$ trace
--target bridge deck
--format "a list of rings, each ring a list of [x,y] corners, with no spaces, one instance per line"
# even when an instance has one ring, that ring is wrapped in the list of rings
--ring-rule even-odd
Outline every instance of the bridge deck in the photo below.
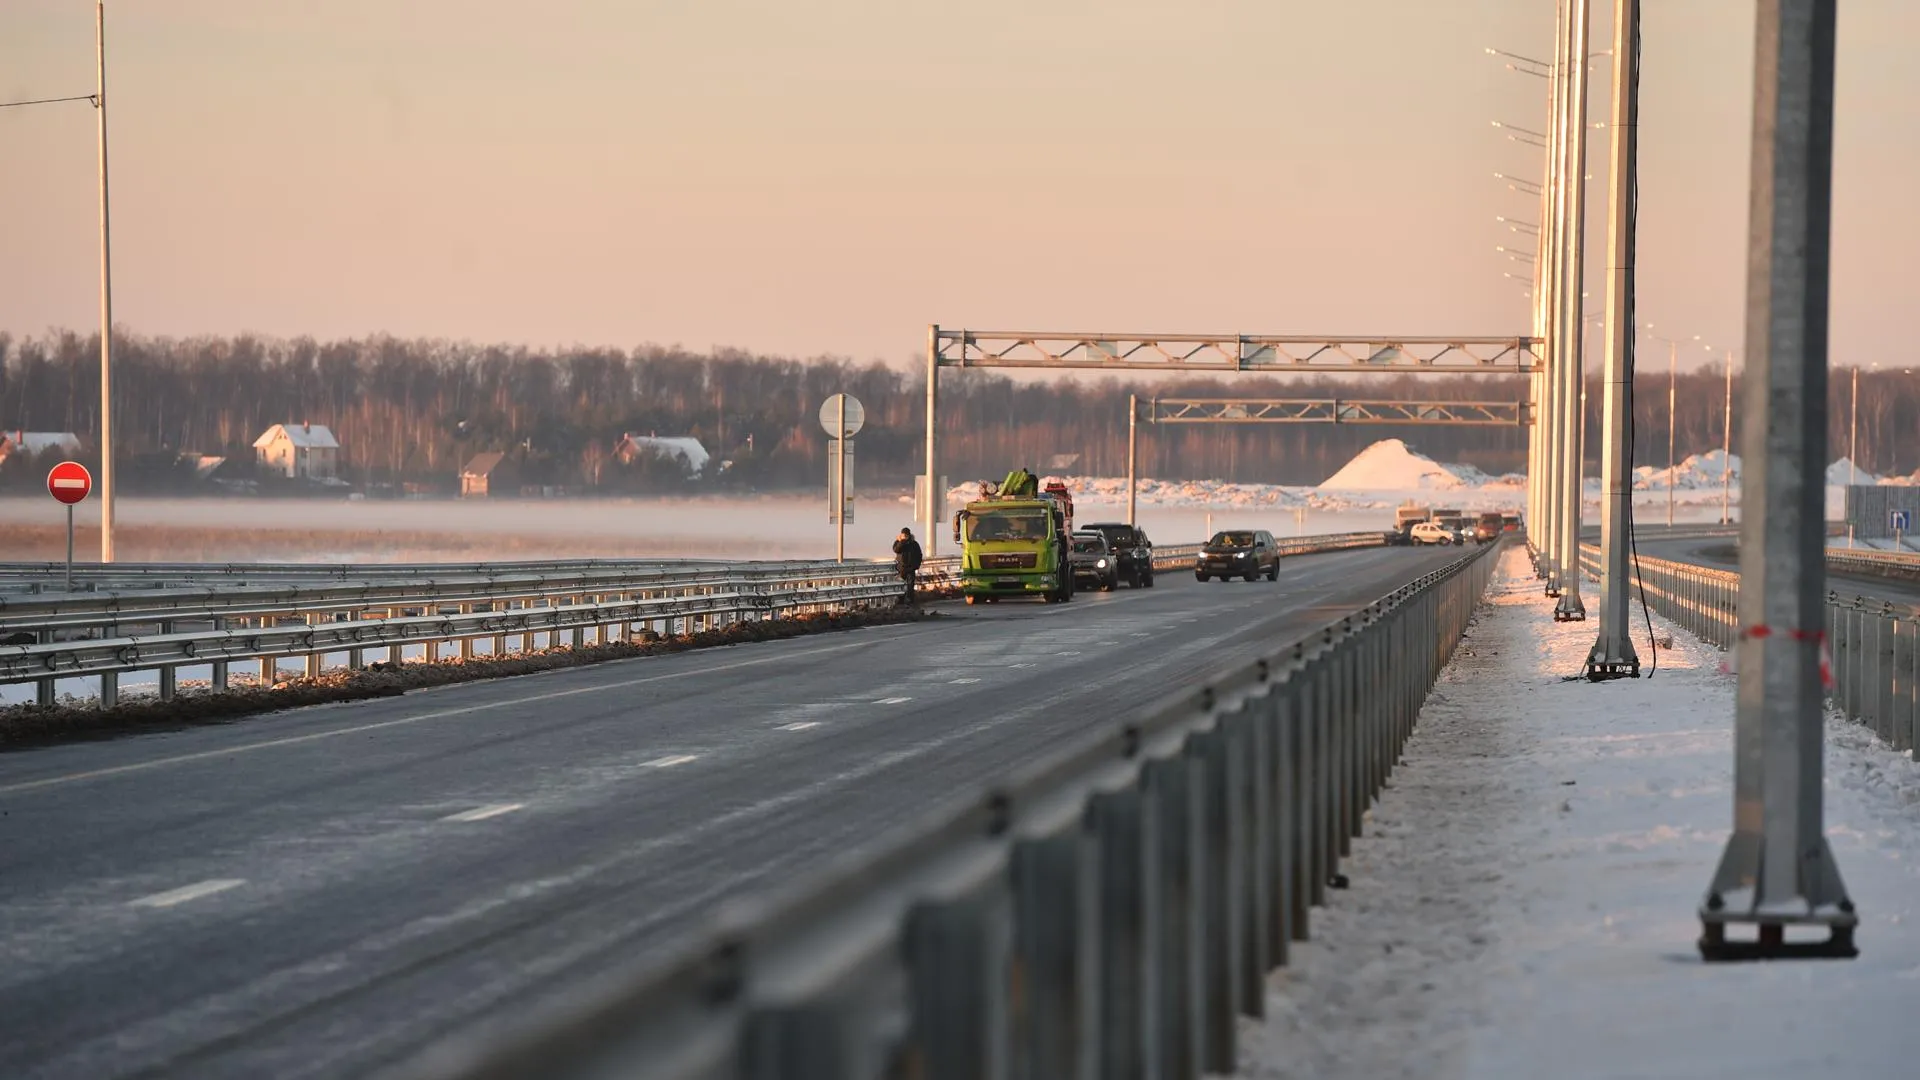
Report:
[[[284,714],[233,725],[0,756],[0,804],[8,839],[0,859],[0,1004],[9,1066],[29,1075],[93,1077],[157,1065],[195,1076],[359,1075],[429,1036],[512,1008],[527,992],[669,942],[728,897],[858,843],[916,808],[926,796],[974,784],[1106,718],[1129,711],[1451,560],[1458,551],[1390,548],[1287,559],[1279,582],[1195,584],[1190,575],[1165,572],[1154,590],[1085,594],[1068,606],[954,607],[948,621],[633,661]]]

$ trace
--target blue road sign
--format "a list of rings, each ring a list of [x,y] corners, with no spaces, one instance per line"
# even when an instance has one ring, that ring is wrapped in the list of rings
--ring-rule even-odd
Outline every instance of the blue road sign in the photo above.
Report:
[[[1912,531],[1911,518],[1911,510],[1897,509],[1889,511],[1890,527],[1893,531],[1903,532]]]

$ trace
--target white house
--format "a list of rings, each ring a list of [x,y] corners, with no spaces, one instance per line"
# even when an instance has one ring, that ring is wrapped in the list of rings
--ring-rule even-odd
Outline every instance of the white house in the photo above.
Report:
[[[49,458],[57,454],[70,458],[79,454],[83,448],[76,434],[65,432],[37,432],[18,430],[6,431],[0,429],[0,463],[17,454],[39,459],[44,455]]]
[[[624,434],[615,447],[614,455],[624,463],[631,462],[635,457],[645,454],[679,460],[690,477],[703,474],[711,456],[698,439],[690,437],[661,437]]]
[[[327,426],[304,423],[279,423],[266,430],[253,444],[261,467],[289,478],[327,480],[335,478],[337,473],[339,444]]]

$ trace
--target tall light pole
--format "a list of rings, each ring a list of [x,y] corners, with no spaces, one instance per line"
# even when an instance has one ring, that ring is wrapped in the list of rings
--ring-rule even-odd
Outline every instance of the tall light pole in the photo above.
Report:
[[[1632,585],[1629,560],[1633,486],[1630,465],[1636,253],[1637,95],[1639,76],[1639,0],[1615,0],[1614,76],[1612,89],[1611,172],[1609,184],[1609,270],[1605,314],[1606,351],[1603,395],[1600,618],[1597,636],[1586,662],[1587,677],[1593,681],[1638,677],[1640,665],[1632,640],[1629,601]]]
[[[1726,389],[1723,425],[1723,512],[1720,524],[1731,524],[1730,511],[1730,486],[1731,468],[1730,445],[1732,390],[1733,380],[1733,350],[1728,348],[1726,358]]]
[[[100,432],[101,562],[114,562],[115,467],[112,437],[111,338],[112,325],[107,104],[104,30],[104,0],[96,0],[96,37],[97,89],[94,102],[98,116],[99,213],[100,237],[100,315],[101,399]]]
[[[1752,368],[1747,374],[1743,514],[1740,530],[1736,713],[1734,726],[1732,832],[1699,909],[1701,955],[1709,961],[1858,955],[1853,936],[1859,920],[1824,832],[1825,470],[1828,450],[1830,254],[1837,0],[1758,0],[1755,41],[1746,345]],[[1788,941],[1788,930],[1826,929],[1826,941]],[[1752,928],[1748,941],[1728,938],[1733,926]]]
[[[1565,110],[1561,117],[1563,167],[1559,177],[1563,198],[1564,241],[1560,246],[1560,256],[1565,265],[1560,293],[1562,406],[1571,414],[1563,437],[1563,497],[1556,511],[1561,521],[1557,536],[1561,588],[1554,614],[1555,621],[1584,621],[1586,614],[1580,586],[1579,533],[1583,499],[1583,468],[1579,459],[1582,419],[1576,412],[1584,385],[1582,305],[1584,262],[1587,64],[1579,60],[1586,55],[1590,0],[1568,0],[1569,32],[1562,72],[1566,83]]]
[[[1851,500],[1851,490],[1856,481],[1857,455],[1857,429],[1858,407],[1859,370],[1857,364],[1852,368],[1850,418],[1850,436],[1848,460],[1848,488],[1846,499]],[[1848,535],[1848,549],[1855,547],[1855,524],[1850,513],[1847,520]]]
[[[100,489],[102,562],[113,562],[113,518],[114,506],[111,392],[111,291],[105,62],[104,31],[104,0],[96,0],[96,91],[92,94],[0,102],[0,108],[87,101],[95,105],[98,115],[98,181],[100,216],[101,417],[100,422]]]
[[[1670,345],[1669,384],[1669,467],[1667,477],[1668,497],[1667,524],[1670,528],[1674,525],[1675,507],[1674,478],[1677,465],[1676,455],[1677,401],[1677,350],[1679,341],[1665,336],[1649,333],[1648,338],[1666,343]],[[1650,332],[1655,324],[1645,323],[1644,328]],[[1690,340],[1697,343],[1701,340],[1700,335],[1694,335]]]

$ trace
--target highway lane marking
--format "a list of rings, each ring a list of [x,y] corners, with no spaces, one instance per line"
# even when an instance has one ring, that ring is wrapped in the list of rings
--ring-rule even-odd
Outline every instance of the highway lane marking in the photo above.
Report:
[[[476,822],[510,813],[524,808],[524,804],[514,803],[510,804],[495,804],[478,807],[444,817],[441,821],[452,822]]]
[[[140,898],[130,902],[132,906],[156,908],[167,908],[231,889],[245,884],[244,879],[210,879],[205,881]]]
[[[806,730],[820,726],[819,722],[813,721],[800,721],[778,726],[777,730],[788,731],[801,731]]]
[[[667,673],[617,682],[427,712],[418,715],[281,738],[45,778],[0,787],[0,795],[13,794],[76,782],[225,757],[257,750],[303,744],[331,738],[481,712],[664,681],[676,680],[865,647],[868,640],[793,653],[750,659],[688,671]]]
[[[958,678],[951,680],[951,684],[960,685],[975,684],[981,681],[979,678]]]
[[[883,705],[892,705],[903,704],[911,701],[912,697],[887,697],[889,698],[880,699],[874,704]]]
[[[641,763],[642,767],[659,768],[669,768],[697,760],[698,755],[669,755]]]

